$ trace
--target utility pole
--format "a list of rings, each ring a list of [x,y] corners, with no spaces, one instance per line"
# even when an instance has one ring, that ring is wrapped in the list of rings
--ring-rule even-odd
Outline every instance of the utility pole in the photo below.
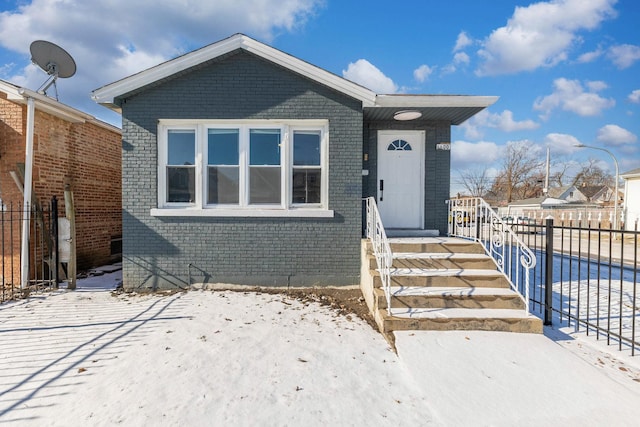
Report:
[[[550,165],[550,147],[547,147],[546,156],[546,171],[545,182],[543,190],[543,195],[546,196],[548,195],[549,185]]]

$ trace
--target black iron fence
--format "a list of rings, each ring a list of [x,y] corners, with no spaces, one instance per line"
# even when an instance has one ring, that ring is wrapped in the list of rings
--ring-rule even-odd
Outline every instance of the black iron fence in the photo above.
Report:
[[[555,324],[574,327],[576,331],[584,330],[587,335],[595,334],[597,339],[606,339],[608,344],[615,343],[619,350],[628,349],[633,356],[640,347],[640,299],[638,279],[638,257],[640,234],[637,221],[633,230],[613,230],[608,222],[606,228],[599,222],[576,220],[557,221],[547,219],[541,222],[523,221],[510,224],[535,253],[537,262],[530,279],[530,310],[544,318],[546,325]]]
[[[57,243],[58,239],[57,224],[57,200],[54,195],[50,203],[27,205],[28,218],[21,204],[0,204],[0,249],[2,257],[2,263],[0,267],[0,303],[25,296],[32,292],[57,287],[58,275]],[[25,226],[29,227],[29,243],[27,252],[29,268],[26,279],[22,281],[22,263],[23,259],[22,242],[22,233]]]

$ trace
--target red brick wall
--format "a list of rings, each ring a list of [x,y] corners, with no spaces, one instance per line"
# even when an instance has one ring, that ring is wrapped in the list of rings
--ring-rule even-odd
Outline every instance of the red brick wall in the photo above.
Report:
[[[121,215],[121,132],[92,123],[73,123],[35,109],[33,188],[36,197],[42,203],[48,203],[55,194],[59,201],[59,216],[65,216],[64,187],[68,183],[73,191],[76,213],[77,263],[79,271],[111,262],[111,238],[122,234]],[[10,175],[10,171],[18,171],[17,164],[25,162],[26,107],[0,98],[0,194],[5,204],[22,202],[22,195]]]
[[[6,96],[0,92],[0,197],[4,203],[10,207],[12,201],[23,200],[20,192],[9,174],[9,164],[13,161],[15,166],[16,152],[22,152],[23,161],[24,163],[24,127],[23,122],[25,118],[26,110],[12,102],[6,100]],[[0,239],[2,246],[3,263],[0,267],[0,273],[3,277],[3,283],[10,284],[19,284],[20,280],[20,222],[13,222],[11,212],[1,212],[0,217]]]

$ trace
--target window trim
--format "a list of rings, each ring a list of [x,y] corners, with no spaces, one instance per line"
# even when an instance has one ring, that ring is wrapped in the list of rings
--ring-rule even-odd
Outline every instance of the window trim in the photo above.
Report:
[[[321,186],[321,195],[319,204],[303,203],[293,203],[293,189],[292,185],[287,186],[288,193],[287,200],[289,205],[296,208],[322,208],[326,206],[325,201],[328,201],[328,133],[317,127],[311,126],[304,126],[291,126],[288,135],[290,142],[288,169],[289,181],[290,184],[293,182],[293,173],[294,169],[316,169],[318,166],[310,166],[294,165],[293,146],[293,135],[295,131],[321,131],[320,144],[320,158]]]
[[[157,147],[158,151],[158,173],[157,180],[158,190],[157,207],[151,209],[151,215],[161,217],[165,216],[216,217],[334,217],[334,212],[328,208],[329,194],[329,127],[328,120],[210,120],[160,119],[158,123]],[[281,192],[280,203],[267,205],[249,204],[249,177],[250,167],[249,150],[250,144],[249,131],[256,128],[263,129],[281,129],[280,173],[281,181]],[[224,129],[239,128],[239,183],[240,189],[239,204],[207,204],[208,192],[208,131],[212,128]],[[196,138],[196,162],[195,166],[196,180],[196,203],[187,203],[167,202],[167,181],[166,172],[168,152],[168,133],[170,129],[195,130]],[[293,203],[293,131],[320,131],[320,149],[321,197],[320,203]]]

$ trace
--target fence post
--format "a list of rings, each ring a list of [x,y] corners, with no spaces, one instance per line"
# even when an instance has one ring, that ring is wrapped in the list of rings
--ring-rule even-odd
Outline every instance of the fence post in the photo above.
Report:
[[[553,241],[554,237],[553,230],[553,217],[547,217],[545,221],[546,228],[545,232],[546,234],[545,257],[545,308],[544,325],[548,326],[552,325],[552,304],[553,282]]]
[[[475,203],[475,218],[476,236],[475,236],[477,241],[480,241],[481,233],[482,211],[482,207],[479,206],[478,200],[476,200]]]
[[[58,239],[59,235],[58,230],[58,201],[56,196],[54,195],[51,201],[51,226],[53,245],[54,250],[53,253],[54,275],[55,287],[58,288],[59,280],[59,256]]]

